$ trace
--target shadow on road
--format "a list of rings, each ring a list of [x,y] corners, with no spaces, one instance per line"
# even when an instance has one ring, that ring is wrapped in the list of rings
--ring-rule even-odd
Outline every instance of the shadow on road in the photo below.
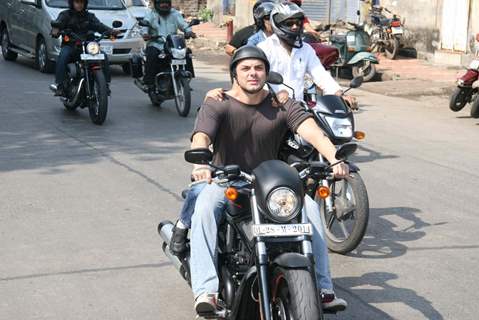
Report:
[[[389,272],[372,272],[364,274],[360,277],[347,277],[335,279],[335,285],[338,291],[343,291],[345,295],[350,295],[350,308],[354,310],[360,310],[363,317],[358,317],[358,319],[379,320],[383,320],[396,319],[385,312],[373,306],[373,304],[382,304],[401,303],[421,313],[425,319],[440,320],[445,318],[432,305],[431,301],[417,294],[414,290],[405,288],[397,287],[389,282],[399,279],[397,275]],[[367,316],[363,315],[367,312]]]
[[[379,152],[365,146],[361,144],[358,144],[358,148],[359,152],[352,156],[351,160],[356,163],[363,163],[375,161],[379,160],[392,159],[399,158],[399,156],[395,155],[390,155]]]
[[[407,207],[394,207],[392,208],[374,208],[370,209],[370,224],[365,237],[359,247],[347,256],[362,258],[375,259],[394,258],[404,255],[408,250],[406,243],[418,240],[426,236],[426,228],[447,224],[443,222],[431,224],[422,220],[420,216],[421,211],[419,209]],[[408,225],[404,229],[392,221],[397,221],[398,217],[401,221],[400,225]]]

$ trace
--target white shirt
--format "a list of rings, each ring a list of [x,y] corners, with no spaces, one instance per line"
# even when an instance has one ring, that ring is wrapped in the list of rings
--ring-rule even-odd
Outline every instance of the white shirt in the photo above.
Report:
[[[309,74],[313,79],[316,85],[320,87],[325,95],[332,95],[342,89],[327,70],[325,70],[314,50],[309,44],[303,42],[302,48],[293,48],[291,54],[282,46],[277,35],[272,35],[262,42],[256,45],[264,51],[270,63],[270,70],[277,72],[283,76],[284,83],[293,88],[295,92],[295,99],[299,101],[303,100],[305,73]],[[291,90],[283,86],[273,86],[274,90],[285,89],[289,91],[290,97],[294,96]]]

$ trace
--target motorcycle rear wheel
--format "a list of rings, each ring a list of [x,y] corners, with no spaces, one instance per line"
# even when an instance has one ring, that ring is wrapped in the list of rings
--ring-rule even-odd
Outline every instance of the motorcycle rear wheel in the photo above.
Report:
[[[316,197],[316,201],[320,206],[321,216],[327,240],[328,248],[332,251],[341,254],[346,254],[354,250],[361,242],[365,234],[368,225],[369,217],[369,201],[366,187],[361,177],[358,173],[351,173],[351,177],[341,180],[335,182],[335,187],[331,186],[331,195],[333,198],[333,204],[336,209],[336,213],[327,213],[325,201]],[[349,209],[351,210],[339,218],[338,214]]]
[[[102,125],[106,119],[108,108],[108,102],[107,83],[104,74],[102,70],[93,70],[93,76],[94,80],[93,89],[95,97],[95,101],[89,101],[89,114],[92,122],[97,125]]]
[[[384,49],[385,54],[388,59],[395,60],[398,54],[399,50],[400,42],[398,38],[394,36],[391,38],[393,39],[389,39],[390,46],[385,46]]]
[[[274,283],[278,283],[277,292],[272,308],[273,312],[273,320],[323,320],[323,315],[316,291],[316,287],[309,271],[301,269],[289,269],[278,267],[274,271]]]
[[[450,98],[450,102],[449,107],[452,111],[457,112],[463,109],[467,103],[468,101],[468,95],[469,88],[459,87],[457,87],[453,92]]]

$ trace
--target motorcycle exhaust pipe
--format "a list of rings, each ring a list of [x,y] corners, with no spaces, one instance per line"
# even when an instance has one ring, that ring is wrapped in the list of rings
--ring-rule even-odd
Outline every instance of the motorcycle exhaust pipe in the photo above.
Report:
[[[165,222],[161,222],[158,226],[158,231],[161,237],[164,242],[162,246],[163,251],[170,261],[178,271],[182,274],[183,274],[183,270],[184,268],[181,262],[178,257],[174,255],[170,252],[169,245],[170,242],[173,234],[173,230],[174,224],[170,221],[163,221]]]

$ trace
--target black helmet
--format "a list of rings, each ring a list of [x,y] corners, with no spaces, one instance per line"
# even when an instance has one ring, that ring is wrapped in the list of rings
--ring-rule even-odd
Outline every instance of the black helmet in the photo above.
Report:
[[[260,6],[261,4],[268,3],[273,3],[276,1],[274,0],[257,0],[254,5],[253,8],[253,14],[255,24],[257,24],[256,18],[254,16],[255,16],[255,12],[259,5]]]
[[[73,9],[74,8],[73,5],[74,0],[68,0],[68,4],[70,9]],[[88,7],[88,0],[83,0],[84,2],[84,9],[85,11]]]
[[[256,26],[258,30],[264,29],[264,17],[269,16],[270,16],[271,13],[274,7],[274,3],[270,2],[265,2],[256,7],[255,11],[253,13],[254,19]]]
[[[231,59],[230,64],[230,73],[234,79],[236,76],[236,68],[239,62],[246,59],[257,59],[263,61],[265,65],[266,73],[268,74],[270,70],[270,64],[264,52],[259,48],[255,46],[243,46],[236,50]]]
[[[290,2],[283,2],[275,5],[271,13],[271,22],[273,31],[280,39],[284,41],[288,44],[296,48],[302,47],[303,26],[301,25],[297,31],[291,31],[291,28],[286,25],[286,21],[290,19],[299,19],[304,21],[304,11],[299,7],[295,4]]]
[[[171,0],[154,0],[154,6],[157,11],[160,15],[167,15],[171,12],[172,2]],[[163,3],[169,4],[168,8],[162,7],[164,8],[160,7],[160,4],[165,4]]]

